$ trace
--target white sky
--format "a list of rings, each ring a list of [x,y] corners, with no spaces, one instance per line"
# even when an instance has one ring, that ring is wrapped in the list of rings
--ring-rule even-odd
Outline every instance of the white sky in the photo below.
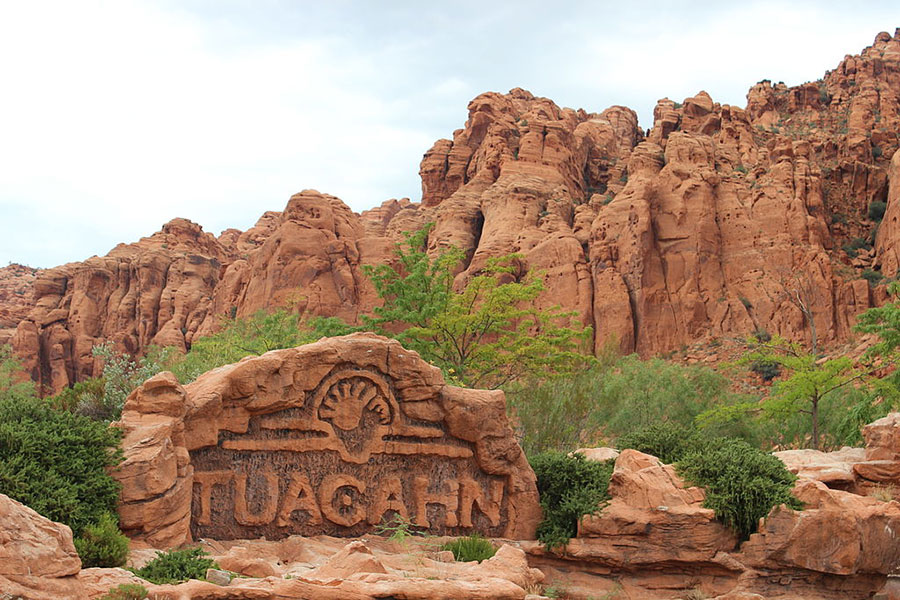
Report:
[[[44,268],[108,252],[116,243],[149,235],[174,216],[187,217],[215,234],[228,227],[247,229],[264,210],[281,210],[291,194],[308,187],[339,196],[358,212],[393,197],[420,198],[419,160],[435,140],[464,125],[467,102],[481,92],[523,87],[563,105],[595,112],[618,103],[634,108],[647,129],[657,98],[680,100],[704,88],[716,101],[744,106],[747,88],[763,78],[793,85],[819,78],[847,55],[871,44],[877,32],[900,26],[898,2],[641,2],[457,1],[453,2],[236,0],[81,1],[0,0],[0,266],[12,261]]]

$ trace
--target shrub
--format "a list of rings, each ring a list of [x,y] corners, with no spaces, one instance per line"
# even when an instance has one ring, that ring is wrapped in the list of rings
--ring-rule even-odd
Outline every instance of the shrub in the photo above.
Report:
[[[121,584],[104,595],[98,600],[144,600],[148,595],[148,590],[140,584]]]
[[[870,269],[866,269],[861,273],[861,277],[869,282],[873,286],[878,284],[882,280],[884,276],[880,272]]]
[[[742,539],[747,539],[757,528],[759,520],[767,515],[774,506],[784,504],[795,509],[802,509],[802,504],[789,493],[796,478],[777,457],[751,446],[742,440],[725,438],[718,439],[682,456],[677,465],[678,472],[687,482],[705,488],[706,494],[704,506],[714,510],[718,519],[738,532]]]
[[[886,203],[882,201],[873,201],[869,206],[867,215],[870,220],[875,221],[880,221],[883,219],[886,209]]]
[[[446,543],[441,546],[441,550],[448,550],[452,552],[456,561],[465,562],[476,561],[480,563],[484,560],[491,558],[496,553],[496,549],[490,541],[476,533],[469,536],[461,537]]]
[[[873,146],[872,149],[872,153],[873,159],[877,159],[881,157],[883,153],[883,151],[881,147],[877,146]]]
[[[859,249],[870,249],[871,245],[865,238],[857,237],[841,247],[849,257],[854,258],[858,255]]]
[[[530,457],[529,461],[537,477],[537,484],[543,516],[537,530],[538,538],[548,550],[565,545],[577,532],[577,523],[585,515],[594,513],[602,508],[602,503],[609,499],[608,488],[614,464],[612,460],[603,462],[589,461],[579,454],[569,455],[559,452],[550,451]]]
[[[756,360],[751,363],[750,368],[751,371],[757,374],[765,381],[770,381],[777,377],[780,373],[780,366],[777,361],[769,360]]]
[[[98,567],[119,567],[124,565],[128,557],[129,545],[129,539],[119,530],[116,516],[111,513],[104,513],[96,523],[85,527],[80,536],[74,538],[74,543],[78,554],[81,559],[83,568]]]
[[[119,484],[109,476],[106,469],[120,463],[121,453],[118,449],[120,431],[79,415],[53,409],[48,402],[34,398],[12,398],[0,399],[0,492],[27,505],[47,518],[67,524],[77,536],[90,524],[98,523],[104,513],[115,513],[118,500]]]
[[[657,457],[665,464],[671,464],[677,462],[684,455],[695,450],[706,442],[694,428],[667,422],[660,422],[621,436],[617,441],[616,445],[619,450],[632,449]]]
[[[174,550],[167,552],[158,552],[156,557],[140,569],[132,570],[136,575],[155,584],[177,583],[190,579],[203,579],[208,568],[219,568],[212,559],[204,558],[207,554],[200,548],[188,548],[180,550]]]

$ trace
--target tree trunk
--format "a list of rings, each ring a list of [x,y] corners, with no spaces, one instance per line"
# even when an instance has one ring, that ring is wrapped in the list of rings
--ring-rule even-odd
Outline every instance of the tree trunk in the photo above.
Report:
[[[819,433],[818,410],[818,403],[819,399],[817,396],[812,398],[812,408],[811,412],[812,424],[812,439],[813,449],[819,450]]]

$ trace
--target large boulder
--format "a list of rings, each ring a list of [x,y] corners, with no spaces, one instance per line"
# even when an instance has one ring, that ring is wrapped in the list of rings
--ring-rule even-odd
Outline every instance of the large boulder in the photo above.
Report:
[[[1,597],[15,598],[19,597],[30,600],[84,600],[84,590],[76,577],[82,566],[74,546],[72,532],[68,526],[51,521],[24,505],[0,493],[0,587]]]
[[[355,334],[290,349],[275,351],[211,371],[183,388],[168,372],[153,377],[129,396],[119,426],[125,430],[125,461],[115,475],[123,484],[120,512],[123,529],[136,540],[155,547],[175,546],[197,537],[220,539],[256,538],[279,539],[292,534],[358,536],[397,516],[433,533],[450,534],[478,531],[487,535],[525,539],[533,537],[540,516],[535,479],[507,421],[503,392],[462,389],[446,385],[439,371],[395,341],[371,334]]]

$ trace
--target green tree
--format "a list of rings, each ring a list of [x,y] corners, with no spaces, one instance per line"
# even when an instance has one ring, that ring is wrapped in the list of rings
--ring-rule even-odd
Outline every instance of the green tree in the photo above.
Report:
[[[314,317],[304,322],[297,313],[281,309],[270,311],[261,310],[248,317],[225,321],[221,330],[212,335],[195,340],[185,355],[172,354],[166,365],[184,385],[211,369],[236,362],[247,356],[256,356],[272,350],[294,347],[317,340],[322,337],[342,335],[358,330],[337,318]]]
[[[575,314],[557,309],[539,310],[533,304],[544,288],[539,274],[524,272],[522,256],[514,254],[489,260],[482,271],[469,279],[459,293],[453,290],[453,272],[458,268],[462,254],[452,249],[432,258],[423,250],[430,226],[405,238],[396,248],[397,265],[366,269],[384,303],[366,323],[377,331],[393,335],[404,344],[441,368],[449,379],[467,386],[495,388],[528,375],[542,377],[570,373],[590,361],[578,350],[590,339],[591,330],[578,324]]]
[[[871,371],[859,366],[849,357],[820,358],[812,352],[805,350],[800,344],[776,336],[766,343],[754,338],[748,341],[749,349],[737,363],[742,364],[777,363],[786,374],[785,378],[775,383],[770,394],[759,407],[769,418],[782,419],[798,414],[808,415],[812,448],[817,449],[821,448],[820,414],[823,401],[851,387],[859,389],[870,386],[872,382]]]
[[[24,371],[9,345],[5,344],[0,346],[0,399],[11,398],[30,398],[35,396],[35,388],[34,384]]]

